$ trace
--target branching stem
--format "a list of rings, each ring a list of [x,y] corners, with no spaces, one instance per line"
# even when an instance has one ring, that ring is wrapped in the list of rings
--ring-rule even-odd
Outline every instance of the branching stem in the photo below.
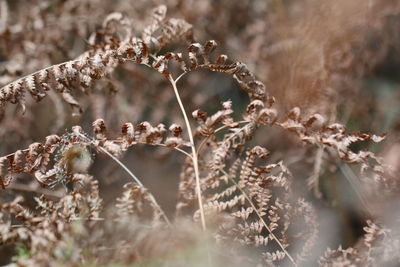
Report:
[[[233,179],[223,170],[221,170],[222,173],[233,183],[234,183],[239,190],[249,203],[259,218],[263,225],[267,230],[288,258],[293,264],[293,265],[297,267],[298,266],[293,258],[289,253],[284,247],[283,245],[271,230],[261,215],[258,211],[254,203],[253,202],[244,190],[239,186],[237,182]]]
[[[199,207],[202,226],[203,230],[206,230],[206,224],[203,205],[201,190],[200,181],[199,168],[198,161],[198,157],[195,145],[191,128],[189,120],[186,111],[182,102],[176,85],[176,81],[173,79],[171,75],[169,75],[168,78],[173,88],[174,92],[182,113],[186,126],[188,133],[192,151],[192,160],[195,174],[196,186],[197,195]]]
[[[106,154],[107,155],[123,168],[129,175],[140,187],[145,188],[146,188],[142,183],[129,169],[125,164],[124,164],[117,158],[104,148],[102,146],[96,145],[95,144],[96,149]],[[167,223],[167,224],[171,226],[171,223],[166,215],[158,203],[153,195],[150,191],[146,191],[149,196],[149,198]],[[80,133],[76,133],[80,136],[79,137],[91,143],[93,143],[91,139]]]
[[[202,140],[200,144],[197,148],[197,153],[199,154],[202,149],[209,139],[210,136],[205,137],[203,140]],[[229,127],[230,126],[224,125],[216,129],[213,133],[214,134],[215,134]],[[248,123],[250,122],[248,121],[238,121],[237,123],[239,124]]]

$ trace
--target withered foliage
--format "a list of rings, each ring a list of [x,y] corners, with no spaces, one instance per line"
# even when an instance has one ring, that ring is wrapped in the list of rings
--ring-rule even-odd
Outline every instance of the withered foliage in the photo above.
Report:
[[[352,5],[332,0],[323,4],[313,0],[300,1],[305,5],[283,1],[166,1],[162,6],[156,1],[143,2],[86,0],[14,2],[1,0],[0,5],[0,128],[0,188],[0,264],[14,263],[20,266],[91,266],[115,264],[149,266],[279,266],[374,266],[399,263],[399,216],[389,211],[396,208],[400,184],[398,180],[398,146],[378,154],[376,149],[387,137],[391,143],[399,137],[394,126],[388,134],[377,128],[375,134],[349,131],[344,123],[335,122],[343,99],[357,93],[361,78],[382,63],[397,39],[380,33],[400,21],[400,8],[397,1],[368,1],[368,7],[355,0]],[[343,221],[341,227],[347,229],[345,207],[349,193],[357,204],[354,217],[361,221],[354,238],[333,238],[326,228],[341,228],[327,218],[333,213]],[[343,190],[335,176],[344,176],[349,189]],[[337,20],[338,26],[329,21],[322,23],[324,14]],[[385,42],[375,51],[366,41],[374,43]],[[227,58],[234,51],[243,62]],[[134,181],[121,183],[127,176]],[[238,12],[248,20],[237,18]],[[363,6],[355,13],[356,5]]]

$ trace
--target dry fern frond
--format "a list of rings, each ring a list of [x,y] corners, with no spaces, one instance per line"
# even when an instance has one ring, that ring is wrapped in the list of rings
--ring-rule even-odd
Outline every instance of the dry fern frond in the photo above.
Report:
[[[12,203],[0,205],[0,210],[14,216],[24,227],[10,228],[3,228],[0,237],[0,243],[10,242],[12,237],[14,242],[25,243],[30,250],[31,256],[29,259],[20,259],[18,264],[23,265],[41,265],[45,264],[49,257],[60,258],[67,255],[68,245],[68,240],[73,230],[72,222],[78,220],[95,220],[99,219],[99,213],[102,208],[102,201],[99,197],[97,181],[93,180],[90,176],[86,176],[82,183],[84,185],[65,196],[57,202],[53,202],[42,197],[34,199],[37,201],[37,212],[31,212],[21,205],[22,199],[15,199]],[[1,225],[4,227],[4,221]]]
[[[291,1],[179,1],[169,0],[147,13],[142,11],[154,3],[146,1],[103,1],[99,0],[33,1],[23,3],[0,0],[0,136],[4,141],[0,145],[0,185],[2,189],[0,196],[0,265],[13,263],[23,266],[61,265],[158,265],[189,266],[196,264],[215,266],[237,266],[315,265],[319,257],[321,266],[395,265],[399,263],[400,234],[394,214],[400,183],[396,173],[376,151],[386,136],[347,131],[355,127],[371,133],[388,129],[387,141],[397,143],[396,105],[389,113],[384,99],[388,96],[396,103],[396,83],[385,79],[378,93],[362,90],[366,97],[346,108],[339,123],[333,123],[335,107],[345,98],[344,105],[357,97],[362,77],[378,66],[388,54],[395,55],[400,14],[399,5],[390,0],[360,1],[351,2],[328,0],[320,4],[317,0]],[[122,185],[120,171],[124,171],[134,182]],[[70,105],[76,117],[67,116],[64,105]],[[338,249],[321,254],[332,242]],[[24,173],[33,176],[39,183],[26,181]],[[65,187],[54,193],[49,188],[60,184]],[[195,40],[191,23],[199,25]],[[158,204],[154,195],[167,208],[168,214]],[[144,184],[135,175],[136,171],[145,177]],[[391,153],[391,162],[397,163],[398,155]],[[180,152],[182,157],[173,157],[171,149]],[[63,135],[59,130],[77,125]],[[231,60],[232,50],[241,61]],[[207,35],[217,39],[203,42]],[[94,158],[94,152],[108,156]],[[173,188],[178,199],[170,198]],[[338,235],[338,224],[345,235]],[[167,16],[167,7],[174,18]],[[268,89],[261,80],[268,81]],[[306,189],[312,189],[317,198]]]
[[[144,40],[130,36],[130,23],[121,14],[115,13],[108,16],[103,24],[106,32],[110,32],[110,24],[116,21],[128,31],[124,40],[111,39],[111,43],[105,43],[95,48],[84,53],[76,59],[55,65],[49,67],[28,75],[4,86],[0,90],[0,106],[2,107],[8,102],[15,104],[20,103],[25,110],[24,101],[24,94],[28,92],[38,102],[47,95],[47,91],[54,90],[62,95],[63,99],[74,108],[81,112],[81,107],[72,95],[73,87],[86,93],[86,89],[90,86],[93,79],[99,79],[111,73],[118,64],[128,59],[140,63],[147,63],[149,54],[149,45]],[[161,24],[162,28],[162,35],[157,38],[157,51],[175,39],[179,39],[183,35],[188,35],[191,31],[191,26],[182,20],[169,20]],[[158,25],[155,30],[160,26]]]
[[[47,136],[45,143],[34,143],[30,145],[28,149],[15,151],[16,152],[0,158],[0,185],[4,188],[10,184],[13,175],[21,173],[26,173],[33,174],[36,179],[42,184],[47,185],[52,185],[65,179],[74,173],[85,173],[92,162],[91,156],[87,149],[89,145],[99,146],[105,149],[114,156],[119,156],[130,147],[137,144],[159,145],[177,149],[189,143],[180,137],[181,127],[173,123],[169,129],[170,136],[168,137],[168,132],[163,124],[153,127],[147,122],[143,122],[134,127],[132,123],[125,123],[121,128],[120,136],[114,140],[108,139],[106,133],[107,129],[103,120],[98,118],[93,124],[94,140],[86,138],[80,126],[73,127],[72,133],[68,133],[61,137],[54,135]],[[48,164],[54,158],[56,162],[53,167],[49,168]]]
[[[271,263],[287,258],[295,264],[305,259],[307,254],[315,243],[316,229],[310,227],[317,227],[316,219],[312,209],[304,200],[299,200],[297,204],[290,204],[290,174],[282,163],[261,166],[257,166],[256,162],[267,157],[268,153],[266,149],[256,146],[247,152],[243,162],[239,158],[230,166],[226,165],[230,157],[228,152],[218,160],[218,166],[214,157],[212,165],[215,171],[210,171],[209,175],[202,180],[204,187],[211,189],[205,191],[206,201],[204,207],[206,214],[226,212],[238,220],[234,226],[222,230],[217,234],[227,237],[247,247],[263,247],[266,251],[262,252],[261,262]],[[304,214],[306,218],[306,227],[310,230],[308,234],[299,234],[297,238],[304,238],[308,244],[302,252],[298,254],[296,263],[286,249],[290,245],[286,243],[288,238],[288,230],[291,222],[295,223],[296,216],[299,212]],[[280,250],[270,250],[273,246],[278,246]],[[281,214],[285,214],[285,221],[281,221]],[[182,201],[179,207],[188,206]],[[229,169],[229,175],[224,169]],[[288,216],[293,213],[293,217]],[[186,199],[187,203],[191,200]]]
[[[370,141],[376,143],[382,142],[387,134],[385,133],[381,135],[358,133],[347,133],[345,126],[339,123],[334,123],[326,126],[324,123],[323,117],[318,114],[313,115],[304,120],[301,117],[299,108],[294,108],[289,113],[284,121],[275,123],[276,125],[295,133],[303,142],[321,147],[328,147],[334,151],[342,161],[352,164],[357,164],[361,165],[361,171],[364,172],[369,169],[374,175],[373,177],[374,181],[386,188],[390,188],[390,179],[384,178],[390,176],[391,176],[391,167],[384,163],[382,159],[370,151],[362,150],[355,152],[351,149],[351,145],[358,142],[363,142]]]
[[[116,207],[118,210],[118,214],[121,218],[126,217],[133,216],[131,215],[139,216],[143,218],[146,213],[145,210],[146,209],[145,205],[149,207],[151,211],[153,224],[155,222],[159,223],[162,215],[159,211],[158,207],[156,207],[151,199],[149,199],[149,195],[146,189],[136,184],[132,183],[129,183],[124,185],[123,189],[123,193],[121,197],[117,198],[117,202]]]
[[[398,248],[400,244],[392,238],[398,234],[398,229],[394,229],[395,233],[391,233],[391,230],[375,223],[367,219],[367,226],[364,227],[365,234],[358,244],[353,248],[344,249],[340,246],[337,250],[328,249],[323,257],[319,261],[320,266],[343,265],[352,265],[375,266],[383,264],[389,264],[397,260],[398,262],[398,255],[395,253],[391,253]]]
[[[31,144],[27,150],[19,150],[12,154],[0,158],[0,167],[1,171],[0,180],[0,184],[4,189],[11,181],[13,175],[20,173],[28,173],[33,174],[40,183],[47,184],[51,184],[51,179],[57,172],[57,167],[47,170],[50,158],[56,150],[60,144],[61,140],[57,135],[51,135],[46,138],[46,142],[44,144],[36,143]]]

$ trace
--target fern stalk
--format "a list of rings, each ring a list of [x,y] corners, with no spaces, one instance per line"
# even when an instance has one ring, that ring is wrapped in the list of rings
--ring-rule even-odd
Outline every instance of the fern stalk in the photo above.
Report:
[[[174,92],[182,113],[185,122],[189,137],[191,149],[192,149],[192,160],[194,168],[195,173],[196,187],[198,201],[199,207],[202,226],[203,230],[206,230],[206,224],[203,205],[201,190],[200,183],[200,179],[198,161],[198,157],[196,149],[190,124],[187,115],[186,111],[182,102],[176,85],[176,81],[173,79],[171,75],[169,75],[168,78],[173,88]]]
[[[228,173],[227,173],[223,170],[221,170],[221,171],[230,181],[236,185],[236,186],[240,191],[249,203],[261,221],[264,226],[282,250],[286,255],[293,265],[297,267],[298,266],[293,258],[289,253],[284,247],[283,245],[271,230],[266,223],[259,212],[258,212],[256,207],[253,202],[243,189],[241,188],[235,180],[229,177]]]
[[[117,158],[104,148],[98,145],[94,146],[100,151],[106,154],[107,155],[123,168],[129,175],[140,187],[145,188],[146,188],[140,180],[132,173],[130,169]],[[158,210],[168,225],[171,226],[171,222],[170,221],[161,207],[158,203],[153,195],[150,191],[146,191],[150,199],[154,205]],[[91,139],[80,133],[78,133],[80,137],[90,142],[92,141]]]

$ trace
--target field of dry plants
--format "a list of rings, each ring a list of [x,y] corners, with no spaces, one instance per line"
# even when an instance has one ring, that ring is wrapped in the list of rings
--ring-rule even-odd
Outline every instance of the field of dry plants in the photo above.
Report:
[[[0,0],[0,266],[363,266],[400,266],[400,0],[29,0]]]

